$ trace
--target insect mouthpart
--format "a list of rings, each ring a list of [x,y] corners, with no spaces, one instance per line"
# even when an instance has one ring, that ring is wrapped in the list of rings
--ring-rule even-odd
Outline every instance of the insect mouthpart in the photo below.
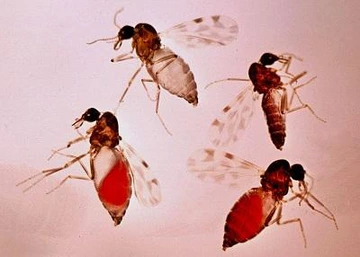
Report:
[[[132,38],[134,35],[134,27],[126,25],[127,26],[123,26],[119,31],[117,36],[118,40],[115,42],[114,46],[114,50],[116,50],[120,49],[121,45],[122,45],[122,41],[125,40]]]
[[[101,113],[96,109],[94,108],[90,108],[83,114],[82,114],[81,118],[76,119],[76,121],[71,125],[74,126],[77,130],[77,128],[81,127],[84,121],[93,122],[99,119]]]

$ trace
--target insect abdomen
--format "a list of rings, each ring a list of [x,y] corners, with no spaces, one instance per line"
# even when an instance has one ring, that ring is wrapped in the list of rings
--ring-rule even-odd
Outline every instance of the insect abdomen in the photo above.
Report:
[[[190,103],[196,106],[198,102],[198,97],[197,86],[195,81],[194,76],[188,65],[182,58],[178,56],[168,48],[161,48],[163,49],[156,50],[152,59],[152,63],[146,66],[149,73],[153,80],[169,92],[179,97],[183,98]]]
[[[120,224],[129,204],[130,199],[132,192],[130,172],[128,163],[124,156],[117,150],[106,147],[102,147],[93,162],[94,181],[98,194],[100,200],[105,208],[109,213],[114,221],[114,226]]]
[[[286,133],[285,132],[286,127],[285,126],[285,120],[284,116],[281,111],[281,102],[279,99],[279,93],[275,90],[271,90],[266,94],[264,96],[262,102],[262,107],[266,117],[268,128],[272,141],[276,148],[281,150],[285,142]]]
[[[232,208],[226,219],[225,230],[223,242],[223,250],[238,243],[245,242],[259,234],[265,227],[273,214],[273,210],[275,206],[275,202],[271,196],[271,192],[262,191],[262,188],[253,188],[243,195],[235,204]]]

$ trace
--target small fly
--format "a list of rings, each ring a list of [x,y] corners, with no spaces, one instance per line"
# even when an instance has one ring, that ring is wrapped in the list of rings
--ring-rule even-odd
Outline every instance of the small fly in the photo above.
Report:
[[[149,206],[157,205],[161,199],[161,194],[158,180],[153,177],[149,172],[148,165],[145,161],[138,157],[134,149],[129,145],[123,141],[119,134],[119,128],[117,119],[111,112],[106,112],[102,114],[94,108],[89,108],[73,125],[76,130],[85,122],[92,122],[96,121],[96,124],[87,131],[85,136],[81,136],[69,142],[67,146],[54,151],[51,157],[55,154],[63,155],[72,159],[60,167],[45,170],[32,176],[17,184],[18,186],[36,178],[38,179],[23,191],[27,191],[45,178],[69,167],[75,163],[79,163],[85,171],[86,176],[81,176],[69,175],[64,178],[57,187],[47,193],[50,193],[57,189],[69,179],[92,180],[100,200],[113,219],[115,226],[120,224],[129,204],[133,187],[136,196],[140,203]],[[90,144],[90,148],[88,152],[77,156],[65,154],[61,152],[63,150],[78,142],[85,140],[89,138]],[[90,170],[83,164],[82,159],[89,154],[90,158]]]
[[[287,160],[282,159],[272,162],[266,170],[248,161],[235,157],[233,154],[212,149],[204,149],[196,152],[190,157],[188,162],[189,170],[202,180],[210,178],[220,183],[231,185],[235,185],[245,172],[252,172],[255,174],[260,174],[261,182],[261,187],[252,188],[242,195],[232,208],[226,219],[224,236],[222,245],[224,250],[238,243],[243,243],[255,237],[266,227],[275,223],[280,225],[298,222],[303,238],[305,248],[307,243],[302,222],[300,218],[295,218],[287,220],[282,220],[282,204],[300,198],[299,205],[304,202],[313,210],[334,222],[336,229],[338,229],[335,217],[327,207],[311,193],[308,183],[304,180],[306,173],[302,165],[298,164],[290,165]],[[289,188],[293,196],[284,201],[283,197],[288,194]],[[293,180],[298,182],[298,191],[293,190]],[[322,210],[317,209],[309,200],[313,200]]]
[[[118,109],[133,81],[143,67],[145,66],[151,79],[140,79],[150,99],[156,102],[155,111],[166,130],[169,132],[166,127],[159,114],[159,109],[160,87],[164,88],[168,92],[184,99],[195,107],[198,103],[198,98],[197,85],[195,81],[193,73],[187,63],[170,49],[161,43],[161,37],[171,37],[189,47],[200,47],[210,45],[219,46],[223,46],[228,44],[236,39],[238,32],[238,27],[236,21],[228,17],[218,15],[199,18],[179,24],[169,29],[162,33],[158,33],[152,25],[145,23],[140,23],[133,27],[128,25],[120,26],[116,23],[117,15],[124,9],[120,9],[114,16],[114,23],[119,29],[117,37],[99,39],[89,43],[92,44],[99,41],[114,42],[114,50],[121,49],[122,41],[132,39],[132,50],[128,53],[122,54],[111,60],[113,62],[118,62],[138,57],[141,61],[141,65],[132,76],[119,100],[116,110]],[[147,89],[146,83],[152,83],[156,85],[156,93],[155,100],[151,98]],[[136,56],[132,53],[135,49]]]
[[[286,132],[285,118],[286,114],[302,109],[306,108],[318,119],[323,122],[326,122],[316,115],[312,108],[307,104],[303,102],[297,92],[297,90],[313,81],[316,77],[311,78],[310,80],[299,85],[293,86],[298,80],[306,75],[306,70],[295,76],[288,71],[291,61],[295,58],[301,60],[301,59],[291,54],[275,55],[271,53],[264,53],[261,57],[259,62],[251,64],[248,73],[250,80],[252,84],[239,93],[233,101],[223,108],[221,117],[214,120],[211,125],[210,132],[210,136],[211,140],[215,146],[221,145],[225,146],[238,140],[241,134],[246,128],[253,114],[253,102],[258,99],[259,94],[263,94],[262,102],[262,106],[267,122],[269,132],[273,143],[277,149],[281,150],[285,142]],[[208,85],[225,81],[249,81],[248,79],[234,78],[228,78],[228,79],[216,81]],[[300,106],[293,106],[293,101],[295,95],[300,103]],[[281,64],[280,69],[276,69],[270,66],[277,62]],[[292,92],[289,101],[287,90],[288,86],[292,88]],[[281,81],[285,76],[290,80],[286,82]],[[284,70],[284,74],[279,75],[278,72]]]

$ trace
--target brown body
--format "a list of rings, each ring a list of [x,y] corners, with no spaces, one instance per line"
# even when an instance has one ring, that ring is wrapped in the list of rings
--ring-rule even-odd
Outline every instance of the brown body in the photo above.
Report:
[[[153,81],[168,91],[168,92],[184,99],[191,104],[196,106],[198,102],[198,98],[197,85],[195,81],[194,76],[189,66],[181,57],[177,55],[170,49],[161,45],[161,40],[156,30],[151,25],[144,23],[140,23],[135,26],[132,36],[132,48],[135,49],[137,55],[143,64],[145,64],[147,70]]]
[[[140,23],[135,26],[134,30],[134,34],[132,38],[133,39],[132,46],[134,50],[135,48],[136,53],[142,62],[146,64],[151,63],[152,63],[152,59],[155,51],[161,48],[161,40],[156,31],[151,25],[144,23]]]
[[[249,69],[249,77],[252,82],[254,86],[254,91],[260,93],[258,94],[263,94],[262,105],[263,110],[266,117],[268,127],[272,142],[273,142],[277,149],[281,149],[285,142],[286,133],[285,132],[286,128],[285,123],[285,117],[281,109],[281,95],[278,90],[282,88],[283,84],[280,77],[274,69],[266,67],[259,63],[253,63]]]
[[[119,133],[118,134],[119,129],[118,122],[116,118],[113,114],[109,112],[105,112],[103,115],[102,114],[94,127],[90,137],[90,141],[91,147],[97,151],[99,151],[101,147],[106,146],[113,148],[119,145],[119,138],[120,140]]]

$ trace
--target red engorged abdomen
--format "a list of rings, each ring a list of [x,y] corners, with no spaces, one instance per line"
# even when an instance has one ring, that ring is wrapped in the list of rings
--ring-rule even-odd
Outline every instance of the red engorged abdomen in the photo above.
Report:
[[[245,242],[254,237],[264,229],[268,214],[271,213],[269,209],[269,213],[264,206],[264,205],[267,200],[267,193],[260,188],[251,189],[238,200],[233,207],[227,217],[225,227],[225,231],[223,245],[224,250],[229,247],[241,242]],[[269,202],[272,202],[271,198]]]
[[[99,197],[102,202],[118,206],[122,205],[127,202],[130,197],[131,189],[130,190],[131,184],[131,180],[128,169],[127,165],[121,160],[119,160],[108,173],[104,178],[101,183],[98,189],[98,193]]]

